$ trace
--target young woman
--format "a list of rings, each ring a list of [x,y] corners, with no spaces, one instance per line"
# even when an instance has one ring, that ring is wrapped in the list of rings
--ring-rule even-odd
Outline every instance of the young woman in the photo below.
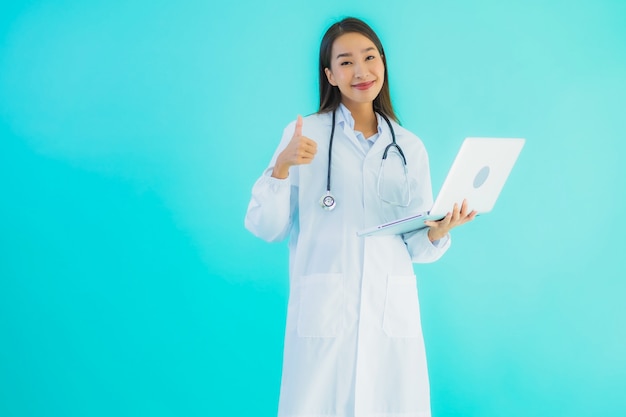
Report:
[[[277,241],[289,236],[290,262],[290,284],[279,413],[281,417],[430,416],[429,386],[416,283],[412,263],[432,262],[440,258],[450,245],[449,230],[475,218],[464,205],[454,208],[442,221],[427,222],[428,228],[402,235],[357,237],[358,230],[427,209],[433,204],[427,152],[417,137],[399,125],[391,103],[385,54],[380,40],[368,25],[356,18],[347,18],[329,27],[321,42],[319,66],[320,106],[318,113],[294,121],[285,128],[281,142],[268,168],[254,185],[246,219],[246,227],[254,234],[268,241]]]

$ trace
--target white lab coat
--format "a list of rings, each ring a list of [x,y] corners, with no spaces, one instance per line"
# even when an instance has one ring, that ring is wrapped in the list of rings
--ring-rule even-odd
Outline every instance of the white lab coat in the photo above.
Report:
[[[450,246],[449,238],[442,239],[438,248],[429,241],[426,229],[401,236],[357,237],[357,230],[381,223],[395,217],[429,209],[433,202],[427,153],[419,138],[392,121],[396,137],[406,156],[411,184],[412,204],[407,208],[391,208],[379,199],[376,186],[383,150],[391,141],[389,126],[379,117],[379,137],[368,153],[362,148],[344,115],[346,109],[337,112],[335,135],[333,144],[331,189],[337,203],[333,211],[324,211],[319,202],[326,189],[331,113],[312,115],[304,118],[303,135],[317,141],[318,152],[311,164],[291,167],[289,177],[283,180],[270,177],[277,156],[289,142],[294,132],[295,121],[286,127],[280,144],[268,168],[254,185],[245,223],[250,232],[268,241],[280,241],[289,235],[290,263],[290,288],[285,337],[282,380],[279,405],[279,417],[430,417],[429,385],[416,283],[412,262],[421,263],[436,261]]]

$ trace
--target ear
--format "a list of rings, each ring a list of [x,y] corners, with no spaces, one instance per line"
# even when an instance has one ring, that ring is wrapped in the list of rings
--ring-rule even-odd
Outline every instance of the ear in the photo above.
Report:
[[[330,69],[329,68],[325,68],[324,70],[328,81],[332,86],[337,86],[337,84],[334,79],[333,75]]]

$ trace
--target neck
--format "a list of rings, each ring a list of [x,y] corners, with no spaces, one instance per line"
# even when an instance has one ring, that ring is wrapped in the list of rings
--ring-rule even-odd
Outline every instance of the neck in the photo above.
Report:
[[[373,103],[342,103],[348,108],[355,122],[354,130],[362,132],[365,137],[368,137],[376,133],[378,129],[378,125],[376,115],[373,109]]]

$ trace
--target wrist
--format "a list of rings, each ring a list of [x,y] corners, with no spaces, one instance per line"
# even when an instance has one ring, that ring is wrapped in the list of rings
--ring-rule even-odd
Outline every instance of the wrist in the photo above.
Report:
[[[431,243],[437,241],[441,239],[447,235],[447,233],[443,233],[434,231],[431,227],[428,232],[428,237]]]
[[[286,165],[282,164],[277,163],[273,168],[271,176],[275,178],[282,179],[286,179],[289,175],[289,166],[284,166]]]

